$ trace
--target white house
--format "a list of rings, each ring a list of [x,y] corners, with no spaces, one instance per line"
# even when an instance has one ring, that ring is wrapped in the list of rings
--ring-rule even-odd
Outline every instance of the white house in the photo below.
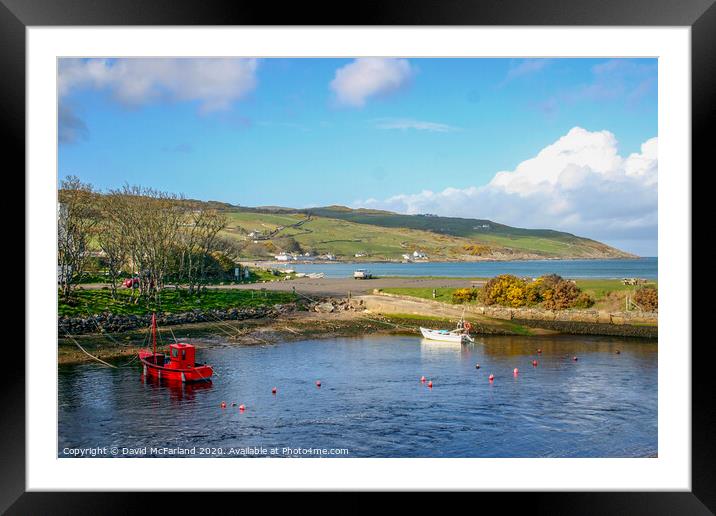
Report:
[[[413,256],[414,259],[427,259],[427,255],[421,251],[416,251],[418,250],[414,251]]]

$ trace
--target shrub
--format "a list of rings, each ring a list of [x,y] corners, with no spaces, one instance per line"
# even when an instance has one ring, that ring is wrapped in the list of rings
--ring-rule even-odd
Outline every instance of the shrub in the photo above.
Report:
[[[594,304],[594,300],[586,293],[582,291],[573,281],[566,280],[555,274],[551,274],[540,277],[531,282],[523,280],[512,275],[503,275],[493,278],[486,283],[480,294],[480,300],[487,305],[497,304],[512,307],[539,305],[547,309],[558,310],[575,307],[580,308],[589,308]]]
[[[638,305],[645,311],[655,312],[658,311],[658,292],[657,288],[650,286],[646,286],[637,289],[634,295],[634,302]]]
[[[480,300],[487,305],[499,304],[504,306],[517,307],[525,306],[527,303],[527,286],[525,282],[513,275],[505,274],[493,278],[488,281],[482,289],[480,295]]]
[[[589,294],[585,292],[581,292],[574,303],[572,307],[579,308],[589,308],[593,306],[595,301]]]
[[[476,300],[478,296],[478,291],[474,289],[466,288],[457,289],[453,292],[452,297],[452,302],[459,304]]]
[[[545,300],[543,304],[547,309],[558,310],[569,308],[574,306],[582,291],[572,282],[562,280],[557,282],[552,289],[546,292],[552,295],[545,296]]]
[[[463,250],[468,254],[474,256],[478,256],[487,255],[491,254],[491,247],[484,245],[473,244],[475,245],[464,245]]]

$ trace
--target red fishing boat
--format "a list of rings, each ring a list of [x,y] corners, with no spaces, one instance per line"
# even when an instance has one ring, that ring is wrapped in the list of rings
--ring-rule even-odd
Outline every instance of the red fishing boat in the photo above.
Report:
[[[156,317],[153,313],[151,326],[153,346],[153,352],[145,351],[139,351],[139,358],[143,366],[144,376],[171,381],[176,381],[186,383],[193,382],[210,381],[214,369],[209,364],[195,364],[195,347],[187,343],[175,343],[169,345],[169,355],[156,352]]]

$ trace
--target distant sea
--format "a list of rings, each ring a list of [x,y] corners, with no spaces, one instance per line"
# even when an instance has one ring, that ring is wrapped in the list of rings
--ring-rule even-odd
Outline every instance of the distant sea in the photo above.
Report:
[[[465,262],[388,263],[316,263],[310,264],[296,263],[282,264],[276,268],[286,268],[305,273],[325,273],[326,277],[333,278],[352,277],[354,270],[361,268],[370,270],[375,276],[427,276],[450,277],[492,277],[502,274],[511,274],[523,277],[534,277],[554,273],[566,278],[634,278],[658,279],[658,257],[646,257],[637,259],[591,260],[537,260],[515,261]]]

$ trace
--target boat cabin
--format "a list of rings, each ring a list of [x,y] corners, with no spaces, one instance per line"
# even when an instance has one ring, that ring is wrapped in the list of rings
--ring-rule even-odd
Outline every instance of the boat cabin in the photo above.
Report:
[[[192,368],[195,364],[195,348],[193,345],[184,343],[175,343],[169,345],[169,355],[170,363],[166,365],[171,368],[182,369]]]

